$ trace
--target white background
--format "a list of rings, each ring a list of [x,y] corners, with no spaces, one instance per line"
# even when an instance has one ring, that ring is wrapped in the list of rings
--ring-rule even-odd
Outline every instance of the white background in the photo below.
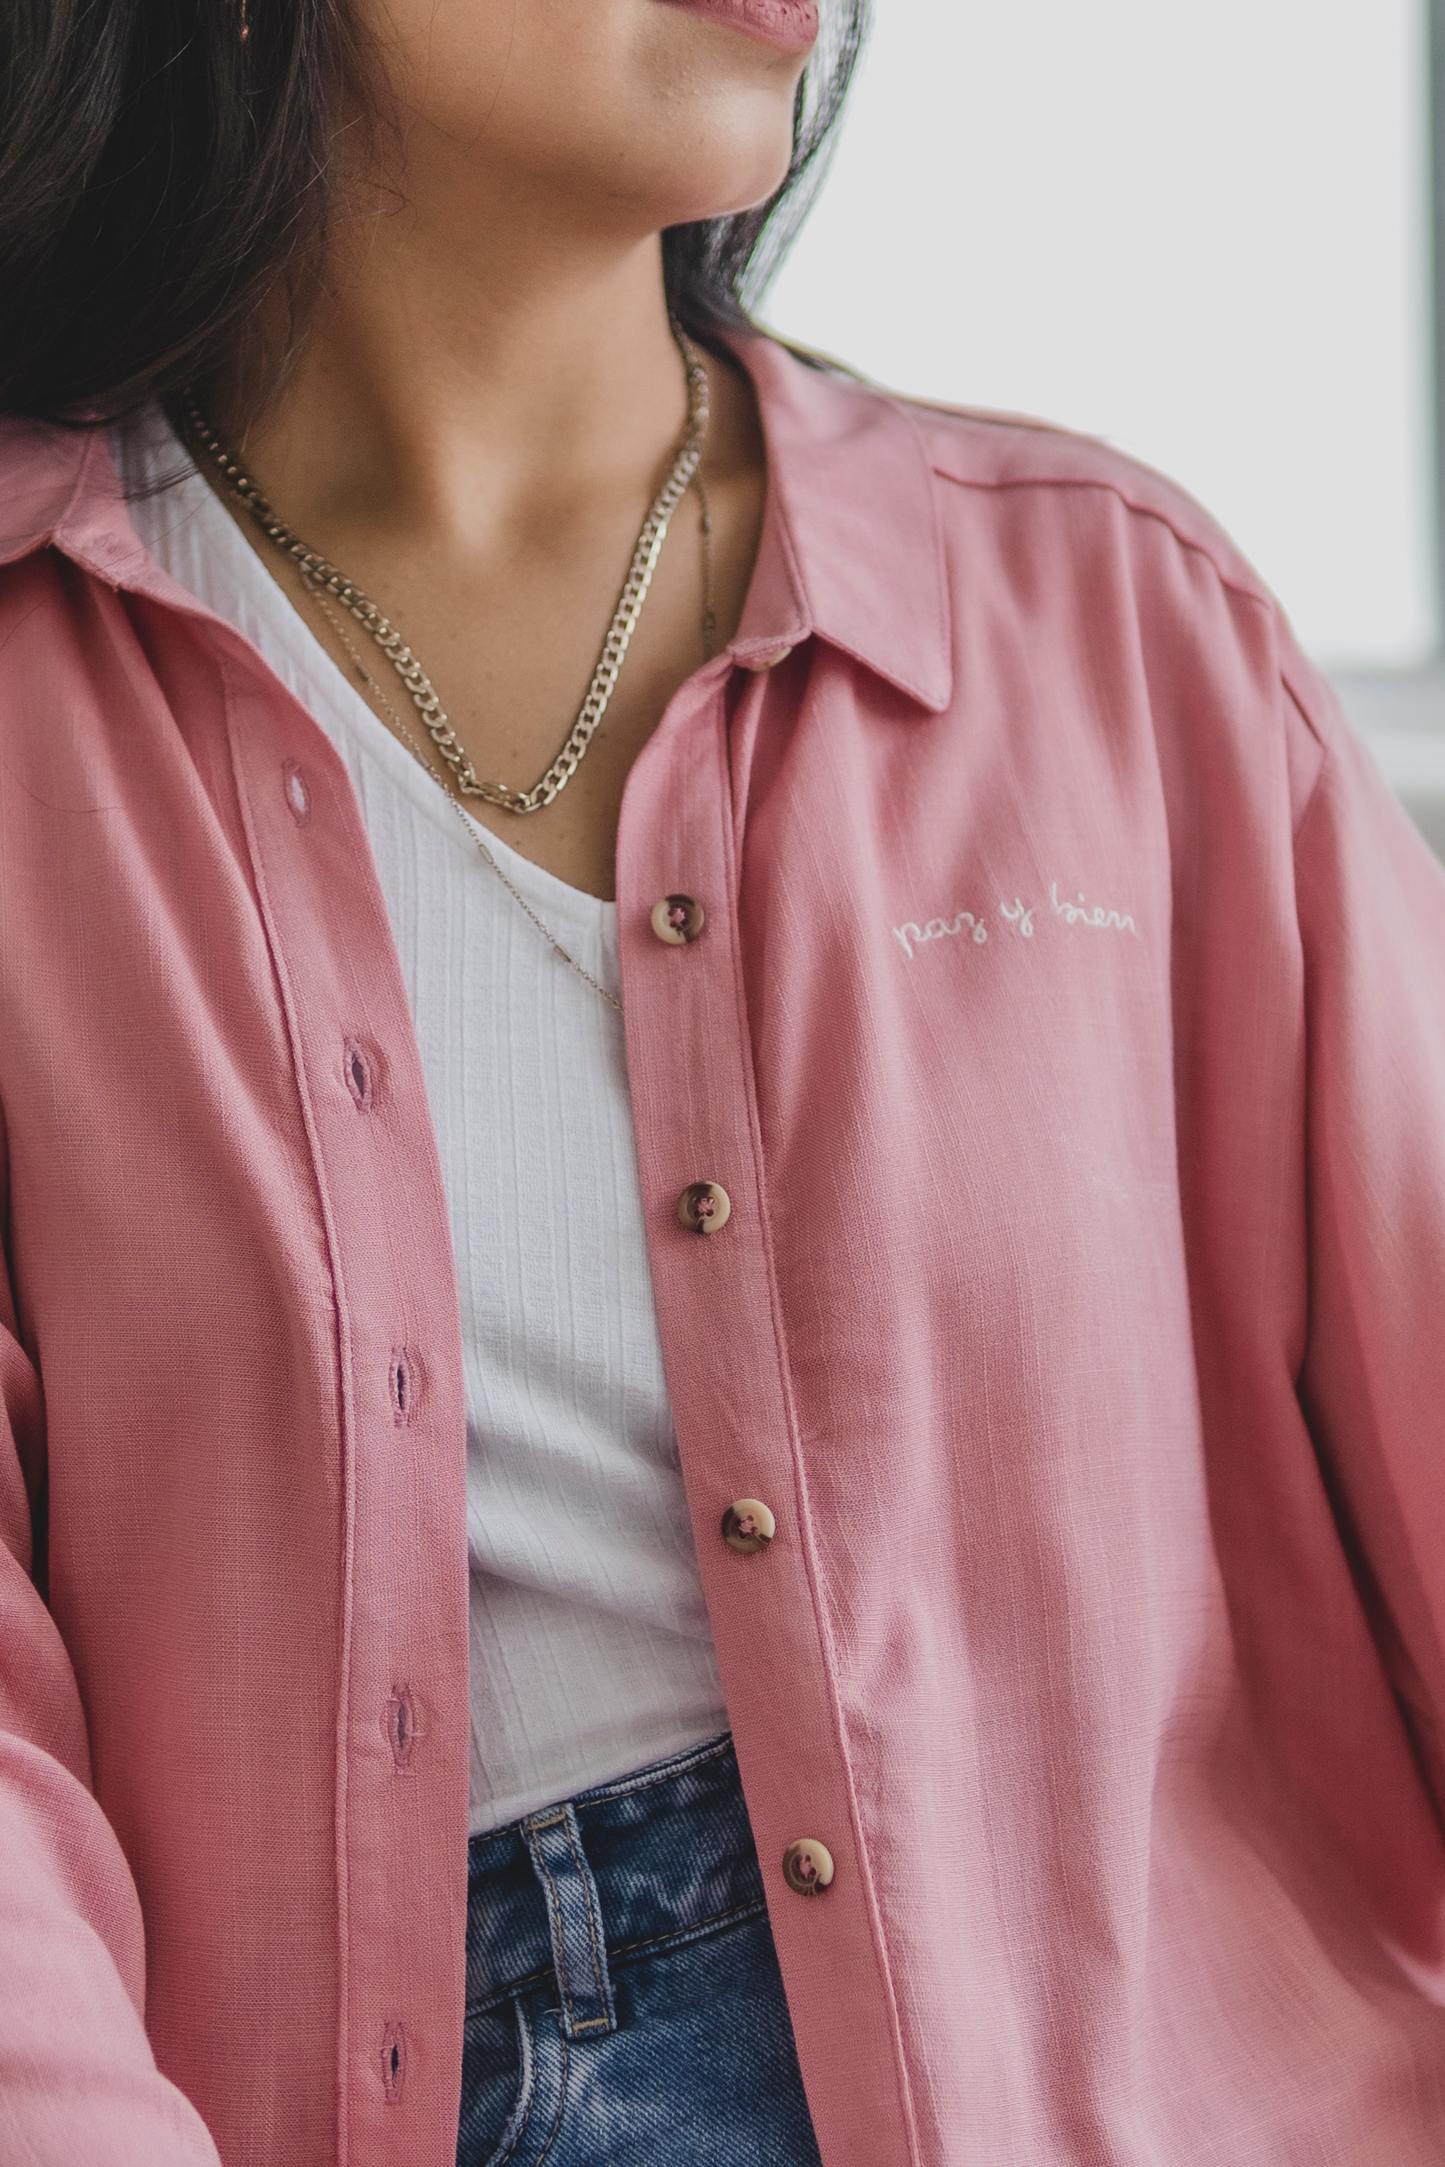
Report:
[[[876,0],[877,18],[824,195],[760,313],[774,328],[838,355],[894,388],[945,400],[1029,412],[1103,436],[1172,475],[1210,506],[1281,596],[1305,644],[1330,667],[1398,668],[1420,662],[1436,643],[1429,331],[1427,81],[1424,0],[1004,0]]]

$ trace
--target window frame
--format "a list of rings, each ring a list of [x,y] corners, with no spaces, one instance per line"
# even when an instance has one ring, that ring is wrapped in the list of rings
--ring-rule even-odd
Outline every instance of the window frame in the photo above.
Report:
[[[1385,775],[1436,852],[1445,862],[1445,0],[1427,0],[1431,211],[1430,228],[1432,370],[1433,574],[1438,626],[1436,652],[1414,670],[1335,673],[1333,681],[1349,717],[1365,737]]]

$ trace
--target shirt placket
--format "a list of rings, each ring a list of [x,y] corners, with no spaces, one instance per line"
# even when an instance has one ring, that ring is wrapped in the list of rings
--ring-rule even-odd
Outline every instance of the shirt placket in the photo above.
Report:
[[[682,1464],[721,1672],[808,2094],[826,2159],[830,2124],[841,2156],[867,2115],[879,2167],[910,2158],[893,2004],[837,1700],[804,1457],[791,1395],[768,1234],[768,1197],[748,1028],[737,906],[737,863],[729,774],[726,677],[710,671],[683,689],[632,771],[617,852],[619,933],[629,1072],[655,1299]],[[839,2028],[839,1994],[869,2019]]]
[[[312,719],[238,668],[228,668],[228,708],[247,833],[310,1134],[334,1277],[340,1462],[336,1471],[345,1554],[335,1815],[342,2034],[339,2044],[343,2153],[370,2163],[440,2161],[454,2154],[464,1991],[468,1699],[463,1388],[451,1240],[425,1089],[396,953],[355,800],[338,758]]]

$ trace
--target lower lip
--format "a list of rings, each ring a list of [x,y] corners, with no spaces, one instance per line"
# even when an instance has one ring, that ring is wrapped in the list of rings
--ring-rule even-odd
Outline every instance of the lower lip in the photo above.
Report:
[[[667,4],[677,6],[711,21],[743,31],[789,55],[802,56],[810,52],[820,32],[816,0],[667,0]]]

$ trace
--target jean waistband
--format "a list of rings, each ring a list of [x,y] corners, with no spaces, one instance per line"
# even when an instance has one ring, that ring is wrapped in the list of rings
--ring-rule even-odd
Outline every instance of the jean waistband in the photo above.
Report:
[[[565,2029],[573,2038],[614,2029],[609,1968],[677,1939],[694,1937],[764,1907],[762,1882],[730,1736],[725,1736],[469,1841],[467,2003],[476,2011],[530,1986],[556,1979]]]

